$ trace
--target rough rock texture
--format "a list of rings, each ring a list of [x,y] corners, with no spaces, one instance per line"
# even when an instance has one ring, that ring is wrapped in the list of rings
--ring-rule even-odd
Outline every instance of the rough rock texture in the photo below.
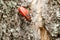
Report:
[[[60,2],[59,4],[60,0],[50,0],[48,3],[47,8],[44,9],[47,10],[43,12],[46,14],[43,14],[43,18],[44,17],[47,30],[48,30],[54,39],[55,40],[60,40],[60,30],[59,32],[60,28]]]
[[[40,40],[40,35],[37,33],[37,28],[35,27],[34,26],[37,26],[38,24],[35,24],[37,21],[36,21],[37,19],[36,19],[38,14],[36,14],[36,12],[34,11],[36,9],[32,10],[32,12],[31,12],[29,7],[26,8],[29,10],[30,13],[31,13],[31,17],[32,17],[32,22],[29,22],[25,20],[25,18],[20,15],[17,9],[18,6],[27,6],[30,5],[32,0],[0,0],[0,40]],[[43,12],[42,12],[42,15],[45,21],[45,25],[47,30],[48,30],[54,40],[60,40],[60,0],[49,0],[47,1],[47,0],[45,0],[45,3],[43,2],[44,4],[43,4]],[[34,8],[36,8],[36,4],[34,5]],[[33,14],[32,13],[33,13]],[[34,13],[35,13],[35,14]],[[35,23],[34,22],[35,22]],[[33,25],[33,26],[32,26]]]

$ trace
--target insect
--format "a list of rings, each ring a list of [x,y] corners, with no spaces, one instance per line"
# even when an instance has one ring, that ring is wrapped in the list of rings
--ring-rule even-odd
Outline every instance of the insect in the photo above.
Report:
[[[31,21],[31,17],[28,11],[25,7],[18,7],[18,10],[21,15],[26,18],[27,21]]]

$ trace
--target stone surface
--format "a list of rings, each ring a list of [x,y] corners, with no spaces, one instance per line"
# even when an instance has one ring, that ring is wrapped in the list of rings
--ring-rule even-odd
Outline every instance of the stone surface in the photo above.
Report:
[[[35,4],[33,10],[32,11],[34,12],[31,12],[32,22],[33,23],[28,22],[23,18],[25,17],[23,17],[19,14],[18,13],[17,6],[21,5],[19,6],[27,6],[31,4],[29,3],[33,0],[28,1],[30,0],[0,0],[0,40],[40,40],[40,36],[36,34],[38,33],[37,32],[36,28],[33,27],[38,25],[40,24],[37,24],[39,20],[37,21],[36,22],[37,18],[37,14],[38,15],[34,10],[38,10],[34,8],[38,8],[37,7]],[[42,2],[44,3],[43,6],[43,10],[42,15],[45,21],[45,24],[46,28],[52,36],[54,38],[52,39],[59,40],[60,40],[60,0],[51,0],[49,1],[44,1],[47,3]],[[28,7],[27,9],[30,11],[30,10]],[[33,13],[33,14],[32,15],[32,13]],[[34,22],[35,22],[35,23],[34,24]],[[33,25],[33,26],[32,27],[32,25]],[[18,4],[19,4],[19,5],[18,5]]]

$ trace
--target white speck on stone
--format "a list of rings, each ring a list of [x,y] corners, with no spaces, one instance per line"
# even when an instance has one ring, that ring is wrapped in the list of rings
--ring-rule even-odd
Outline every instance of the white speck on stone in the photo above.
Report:
[[[28,2],[32,2],[32,0],[27,0]]]
[[[60,12],[58,8],[56,12],[57,19],[60,19]]]
[[[14,29],[11,29],[10,32],[14,32]]]
[[[5,18],[8,16],[4,15],[2,16]]]
[[[21,28],[16,28],[16,32],[17,30],[19,33],[20,29]]]
[[[10,2],[14,5],[17,5],[17,3],[13,1]]]
[[[2,12],[1,9],[0,12]]]

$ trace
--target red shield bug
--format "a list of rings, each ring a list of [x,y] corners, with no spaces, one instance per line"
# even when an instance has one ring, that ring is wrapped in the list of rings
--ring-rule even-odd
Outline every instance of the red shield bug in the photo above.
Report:
[[[31,17],[27,9],[23,7],[18,7],[18,10],[21,15],[26,18],[27,21],[31,21]]]

